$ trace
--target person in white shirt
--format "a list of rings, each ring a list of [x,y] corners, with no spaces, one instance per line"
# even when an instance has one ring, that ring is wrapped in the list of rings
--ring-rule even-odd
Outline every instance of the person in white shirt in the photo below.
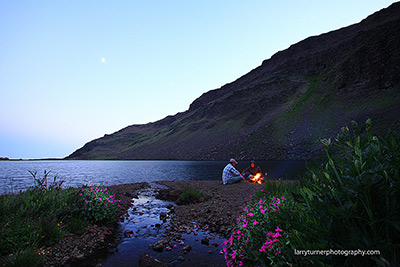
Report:
[[[239,182],[244,179],[243,177],[238,170],[235,169],[235,164],[236,166],[237,162],[236,160],[232,158],[229,163],[228,163],[224,169],[222,174],[222,178],[223,184],[230,184]]]

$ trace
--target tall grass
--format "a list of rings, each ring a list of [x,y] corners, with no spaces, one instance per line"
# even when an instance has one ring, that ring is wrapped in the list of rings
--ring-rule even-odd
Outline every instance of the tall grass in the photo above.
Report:
[[[40,265],[42,258],[46,253],[41,248],[45,246],[49,246],[58,242],[68,233],[82,233],[88,224],[112,224],[118,220],[119,200],[110,192],[102,188],[90,188],[86,187],[78,189],[71,188],[65,189],[61,188],[63,181],[57,180],[57,175],[54,176],[52,183],[48,181],[50,172],[45,171],[43,177],[37,176],[37,172],[30,172],[34,180],[34,186],[17,194],[0,195],[0,265],[21,266],[31,266]]]

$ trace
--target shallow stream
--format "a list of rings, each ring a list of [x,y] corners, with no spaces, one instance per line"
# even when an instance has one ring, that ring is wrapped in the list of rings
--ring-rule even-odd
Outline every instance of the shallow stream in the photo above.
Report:
[[[86,260],[83,264],[81,261],[78,265],[82,266],[99,266],[110,267],[139,266],[139,259],[142,252],[147,253],[165,263],[169,266],[227,266],[221,253],[223,246],[224,239],[214,234],[200,230],[194,222],[190,233],[183,234],[179,242],[173,239],[170,242],[161,252],[156,251],[150,247],[159,241],[169,239],[164,233],[169,225],[170,216],[173,211],[175,203],[173,202],[161,200],[155,198],[155,189],[162,187],[157,184],[151,183],[149,188],[143,190],[138,193],[138,198],[133,198],[133,205],[128,211],[128,215],[120,225],[115,235],[116,243],[107,251],[103,251]],[[208,244],[202,244],[204,239],[209,240]],[[187,246],[190,246],[190,251],[187,250]]]

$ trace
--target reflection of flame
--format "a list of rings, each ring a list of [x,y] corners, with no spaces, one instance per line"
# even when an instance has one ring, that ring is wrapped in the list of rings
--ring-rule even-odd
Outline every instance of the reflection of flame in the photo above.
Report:
[[[257,173],[253,178],[250,178],[251,181],[255,183],[262,184],[263,178],[261,175],[261,173]]]

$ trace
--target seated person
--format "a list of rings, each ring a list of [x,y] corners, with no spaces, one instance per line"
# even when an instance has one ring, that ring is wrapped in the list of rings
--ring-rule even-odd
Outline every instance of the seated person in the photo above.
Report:
[[[244,176],[245,180],[249,180],[253,178],[258,173],[260,173],[262,178],[262,172],[260,167],[255,165],[255,161],[253,159],[250,163],[250,166],[243,171],[242,174]]]
[[[239,171],[235,169],[235,165],[237,164],[236,160],[232,159],[230,159],[230,161],[223,170],[222,177],[223,184],[230,184],[239,182],[244,178],[240,173]]]

